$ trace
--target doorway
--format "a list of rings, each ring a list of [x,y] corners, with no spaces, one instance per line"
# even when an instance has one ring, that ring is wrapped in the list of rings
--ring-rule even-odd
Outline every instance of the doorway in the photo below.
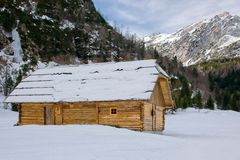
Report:
[[[48,106],[45,106],[44,109],[44,125],[49,125],[53,124],[53,118],[52,114],[53,112],[52,111],[52,107]]]

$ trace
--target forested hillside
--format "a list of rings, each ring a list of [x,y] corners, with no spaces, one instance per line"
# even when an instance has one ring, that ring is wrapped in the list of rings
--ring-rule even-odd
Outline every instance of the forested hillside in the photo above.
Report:
[[[6,96],[10,92],[19,81],[31,71],[35,69],[39,64],[44,63],[54,62],[58,64],[76,64],[94,62],[118,61],[125,60],[142,59],[148,55],[145,50],[143,42],[136,39],[136,36],[132,35],[124,38],[119,27],[111,27],[102,16],[95,8],[94,3],[90,0],[53,0],[49,1],[43,0],[31,0],[27,1],[19,0],[2,0],[0,3],[0,72],[1,70],[0,79],[1,85],[0,89]]]
[[[220,109],[240,111],[240,73],[240,60],[236,59],[216,60],[197,64],[192,66],[184,67],[182,63],[178,62],[176,57],[172,60],[166,57],[159,57],[158,62],[171,76],[172,92],[175,102],[177,108],[186,108],[190,106],[193,106],[197,108],[205,108],[214,109],[214,106]]]
[[[95,8],[91,0],[72,0],[68,1],[64,0],[59,1],[55,0],[49,1],[43,0],[23,1],[5,0],[0,2],[0,23],[2,27],[1,33],[11,32],[15,27],[20,34],[23,59],[25,61],[31,59],[31,60],[40,58],[41,61],[48,61],[52,60],[59,61],[59,57],[63,56],[68,58],[77,56],[81,60],[85,62],[89,60],[107,61],[113,58],[117,59],[121,57],[127,58],[129,52],[134,52],[134,44],[117,32],[117,29],[110,26]],[[9,36],[5,36],[6,41],[9,40]],[[2,48],[5,44],[1,44]]]

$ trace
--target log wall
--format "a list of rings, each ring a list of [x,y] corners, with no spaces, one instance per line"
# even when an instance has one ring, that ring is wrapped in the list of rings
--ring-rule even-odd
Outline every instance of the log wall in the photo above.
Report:
[[[19,109],[20,113],[19,113],[20,115],[19,120],[20,124],[24,125],[25,124],[44,124],[45,120],[44,122],[44,107],[40,104],[33,104],[35,105],[29,104],[21,104]]]
[[[98,115],[96,108],[96,104],[92,103],[93,104],[75,103],[73,104],[64,104],[62,107],[62,123],[65,124],[96,124],[97,122],[97,113]]]
[[[70,103],[60,103],[50,104],[46,103],[38,104],[35,103],[21,104],[19,108],[19,121],[20,125],[31,124],[54,124],[58,125],[65,124],[96,124],[107,125],[143,131],[142,130],[150,131],[155,130],[162,130],[164,126],[164,116],[162,107],[154,107],[157,108],[153,110],[153,104],[149,102],[143,101],[119,101],[117,102],[92,102]],[[49,116],[46,116],[46,108],[50,108],[50,119],[45,119]],[[117,114],[111,114],[111,108],[117,109]]]
[[[111,103],[99,103],[99,124],[106,125],[108,125],[120,127],[127,128],[135,130],[143,130],[143,103],[139,102],[113,102]],[[117,114],[112,114],[110,113],[111,109],[112,108],[117,109]]]

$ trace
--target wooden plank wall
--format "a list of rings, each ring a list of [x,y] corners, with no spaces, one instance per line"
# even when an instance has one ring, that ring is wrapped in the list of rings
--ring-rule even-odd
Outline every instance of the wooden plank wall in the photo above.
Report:
[[[153,107],[152,109],[152,104],[150,103],[145,102],[144,105],[144,130],[147,131],[152,131],[153,129],[153,122],[152,111]]]
[[[159,106],[160,106],[164,107],[165,105],[163,99],[163,94],[161,90],[160,83],[157,83],[160,81],[156,81],[158,82],[156,83],[153,91],[151,97],[151,102],[156,105]]]
[[[142,114],[143,107],[143,103],[137,102],[112,102],[110,103],[99,103],[99,124],[106,125],[116,126],[120,127],[127,128],[135,130],[142,130],[143,128],[143,112]],[[115,108],[117,109],[117,113],[116,115],[112,115],[110,114],[110,110],[111,108]]]
[[[21,104],[20,109],[21,110],[20,119],[19,121],[21,125],[28,124],[44,124],[44,109],[41,104],[33,104],[35,105],[29,104]]]
[[[65,124],[96,124],[97,122],[97,115],[96,104],[92,103],[93,104],[75,103],[73,104],[64,104],[63,107],[62,111],[63,113],[62,115],[63,119],[62,123]]]
[[[41,104],[31,103],[33,104],[21,104],[21,112],[19,121],[21,125],[28,124],[43,124],[47,121],[44,119],[44,107],[51,107],[51,113],[52,117],[51,118],[52,124],[99,124],[115,126],[138,130],[143,130],[143,103],[138,101],[122,101],[120,102],[91,102],[71,103]],[[111,108],[117,108],[117,115],[111,115],[110,113]]]
[[[165,126],[165,114],[164,116],[165,113],[164,108],[159,106],[156,106],[155,116],[156,118],[156,126],[155,127],[156,131],[163,131]]]
[[[173,106],[173,102],[172,98],[169,84],[168,79],[167,79],[163,77],[159,77],[159,78],[156,83],[151,97],[151,102],[156,105],[159,106],[166,107],[168,108]]]
[[[163,107],[159,106],[157,106],[151,103],[145,102],[144,105],[144,131],[160,131],[164,130],[165,121],[164,120],[164,112],[165,112]]]
[[[19,121],[21,125],[28,124],[44,124],[46,120],[44,120],[44,107],[51,107],[52,123],[50,124],[98,124],[114,126],[132,129],[135,130],[142,130],[151,131],[155,128],[160,131],[164,126],[164,116],[162,107],[157,107],[156,111],[156,123],[153,128],[152,107],[152,103],[144,101],[120,101],[118,102],[97,102],[67,103],[45,104],[21,104],[20,110],[21,112]],[[117,114],[115,115],[110,114],[110,108],[117,108]]]
[[[164,78],[160,78],[159,82],[158,82],[160,85],[163,97],[163,100],[164,104],[166,107],[171,106],[173,105],[173,101],[172,100],[170,88],[168,80]]]

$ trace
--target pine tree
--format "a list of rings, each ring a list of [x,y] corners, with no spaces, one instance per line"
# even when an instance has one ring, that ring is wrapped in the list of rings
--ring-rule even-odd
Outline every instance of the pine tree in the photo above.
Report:
[[[230,109],[229,104],[230,106],[229,102],[230,104],[230,96],[229,92],[226,92],[223,97],[222,108],[224,110],[229,110]]]
[[[22,81],[23,75],[21,70],[19,70],[16,80],[15,85],[15,87]]]
[[[197,108],[201,109],[203,106],[202,100],[202,96],[200,91],[199,90],[194,98],[194,102]]]
[[[234,94],[232,97],[230,104],[231,105],[231,109],[235,111],[239,111],[238,104],[237,105],[238,98],[237,94]]]
[[[0,84],[3,90],[3,92],[4,96],[8,96],[12,90],[14,86],[14,83],[10,74],[10,72],[8,66],[7,66],[4,71],[1,83]]]
[[[181,106],[183,109],[187,109],[185,108],[189,107],[189,102],[187,97],[183,97],[181,100]]]
[[[18,112],[18,105],[15,103],[10,104],[12,105],[11,110],[17,112]]]
[[[211,96],[209,96],[207,101],[205,105],[205,107],[209,109],[214,110],[214,102]]]
[[[159,59],[159,54],[156,48],[154,48],[154,59]]]
[[[180,95],[181,101],[181,106],[184,108],[190,107],[192,105],[191,100],[191,92],[189,88],[189,84],[187,79],[184,77],[180,78],[182,79],[182,87]]]
[[[116,54],[115,53],[113,57],[115,62],[119,62],[120,60],[120,51],[121,50],[117,49]]]

